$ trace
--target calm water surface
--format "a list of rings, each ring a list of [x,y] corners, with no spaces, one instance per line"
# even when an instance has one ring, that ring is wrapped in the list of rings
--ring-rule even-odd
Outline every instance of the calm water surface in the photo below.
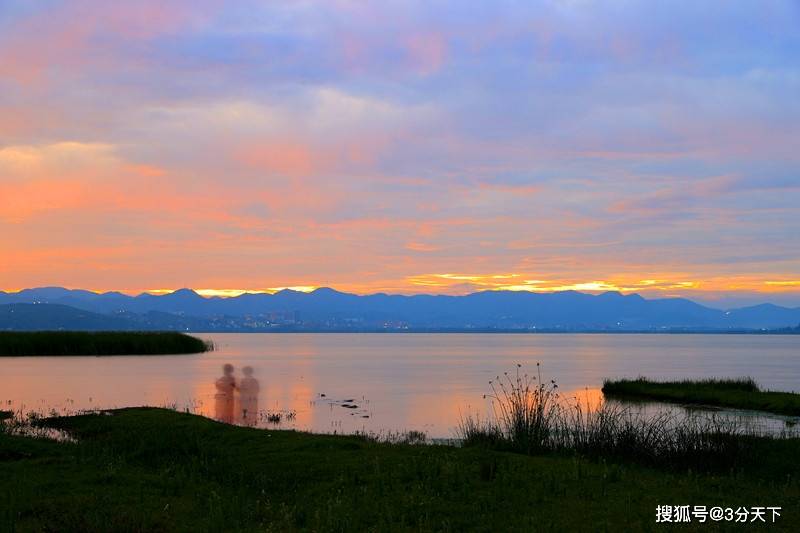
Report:
[[[281,426],[325,432],[421,430],[434,437],[451,437],[461,413],[487,411],[488,382],[501,372],[514,370],[517,362],[533,372],[540,361],[544,378],[556,380],[563,395],[576,395],[593,403],[601,398],[599,390],[604,377],[696,378],[753,376],[764,389],[800,391],[800,336],[715,335],[421,334],[198,334],[215,342],[218,350],[206,354],[174,356],[0,358],[0,399],[4,409],[49,411],[146,405],[173,406],[213,417],[215,406],[215,380],[222,375],[221,365],[229,363],[236,367],[235,377],[241,377],[241,367],[252,366],[260,383],[259,408],[265,411],[296,414],[294,420],[282,422]],[[347,400],[354,408],[342,407]]]

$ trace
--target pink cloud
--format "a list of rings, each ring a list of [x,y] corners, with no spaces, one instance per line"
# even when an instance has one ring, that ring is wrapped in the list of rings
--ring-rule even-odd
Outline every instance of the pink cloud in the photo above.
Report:
[[[16,22],[11,32],[0,37],[0,76],[13,80],[25,87],[39,86],[44,82],[48,71],[55,68],[74,72],[92,65],[101,65],[111,68],[119,68],[119,63],[109,55],[111,44],[105,41],[101,46],[92,40],[102,35],[130,41],[144,40],[181,29],[199,21],[200,14],[210,15],[207,9],[215,3],[210,1],[192,2],[185,0],[166,2],[151,0],[143,0],[135,2],[109,2],[102,0],[78,0],[62,3]]]
[[[448,53],[448,47],[446,38],[442,33],[434,32],[427,32],[423,33],[416,33],[408,37],[405,44],[409,59],[414,68],[421,74],[426,75],[432,74],[440,70],[446,61]]]
[[[246,146],[238,150],[235,156],[241,162],[261,172],[286,177],[306,177],[319,170],[324,168],[326,157],[322,154],[317,153],[308,146],[300,143],[286,142],[281,141]]]
[[[735,180],[732,176],[725,175],[688,183],[683,180],[677,180],[674,186],[657,190],[637,197],[627,198],[616,202],[610,206],[609,211],[613,213],[622,213],[651,215],[669,211],[690,209],[708,200],[712,197],[727,193]]]

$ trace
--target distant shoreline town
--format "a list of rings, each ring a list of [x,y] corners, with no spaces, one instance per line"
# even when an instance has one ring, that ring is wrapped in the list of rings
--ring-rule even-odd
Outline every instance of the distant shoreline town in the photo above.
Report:
[[[426,295],[409,296],[378,294],[360,296],[323,288],[304,293],[287,289],[273,294],[244,294],[230,298],[204,297],[187,288],[161,295],[144,294],[131,296],[115,292],[105,293],[50,287],[0,294],[0,330],[160,330],[210,332],[342,332],[365,333],[388,332],[432,333],[692,333],[794,334],[800,332],[800,309],[765,304],[728,310],[713,309],[684,298],[646,299],[639,295],[610,292],[596,295],[572,291],[549,293],[486,291],[462,296]]]

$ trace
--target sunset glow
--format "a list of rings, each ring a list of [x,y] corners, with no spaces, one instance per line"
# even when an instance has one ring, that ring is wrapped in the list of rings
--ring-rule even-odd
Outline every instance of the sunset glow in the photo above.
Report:
[[[13,531],[135,531],[651,530],[665,523],[716,530],[740,522],[800,531],[797,455],[800,444],[800,0],[399,0],[0,0],[0,476],[0,521]]]
[[[634,292],[654,297],[685,296],[704,301],[800,305],[800,176],[800,34],[797,2],[780,1],[722,10],[726,3],[684,4],[554,2],[508,3],[343,2],[67,1],[48,3],[9,0],[0,11],[0,290],[55,285],[102,291],[162,293],[189,286],[202,295],[227,297],[289,288],[306,292],[322,285],[353,293],[467,293],[480,290]]]
[[[312,292],[317,287],[309,286],[294,286],[290,287],[278,287],[263,289],[220,289],[200,288],[192,289],[198,294],[205,297],[221,297],[223,298],[239,296],[245,294],[272,294],[287,289],[299,292]],[[174,292],[177,288],[173,289],[148,289],[141,292],[157,295],[162,295]],[[134,295],[138,291],[133,291]]]

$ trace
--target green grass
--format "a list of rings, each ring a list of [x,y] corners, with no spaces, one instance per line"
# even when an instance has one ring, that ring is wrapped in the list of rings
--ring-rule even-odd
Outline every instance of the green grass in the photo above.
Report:
[[[793,531],[800,529],[800,465],[795,461],[800,445],[797,440],[754,440],[757,451],[753,460],[732,471],[714,474],[648,468],[632,464],[603,462],[562,455],[529,456],[484,449],[378,443],[362,438],[231,427],[201,417],[160,409],[139,408],[114,411],[112,415],[87,415],[56,419],[47,424],[69,431],[78,442],[57,442],[0,434],[0,530],[23,531],[491,531],[656,531],[656,505],[782,506],[782,517],[763,529]],[[705,523],[702,530],[724,530],[725,523]]]
[[[636,379],[605,380],[602,390],[605,395],[612,397],[628,397],[689,404],[698,404],[739,409],[756,410],[791,416],[800,416],[800,393],[762,391],[751,378],[671,381],[655,381],[641,377]]]
[[[22,356],[121,355],[145,355],[198,353],[214,349],[210,343],[189,335],[175,332],[84,332],[62,331],[42,331],[40,332],[0,332],[0,356]]]

